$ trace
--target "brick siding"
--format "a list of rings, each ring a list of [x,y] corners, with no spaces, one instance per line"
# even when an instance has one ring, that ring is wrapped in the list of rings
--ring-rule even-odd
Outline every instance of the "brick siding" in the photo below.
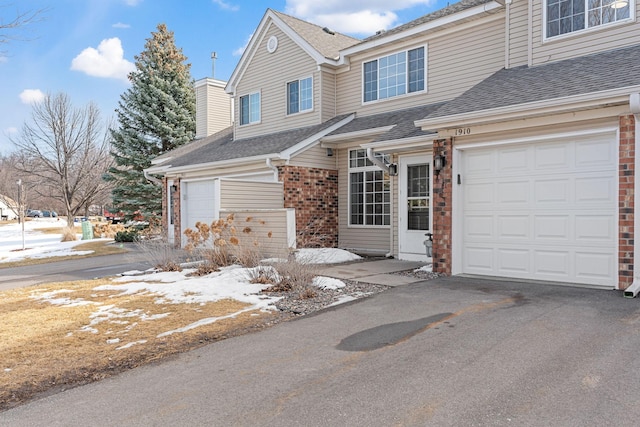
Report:
[[[298,247],[337,247],[338,237],[338,171],[334,170],[288,166],[278,166],[279,180],[283,183],[284,191],[284,208],[295,208],[297,241]]]
[[[441,155],[445,156],[445,168],[436,175],[434,170],[433,181],[433,254],[432,259],[434,272],[450,275],[452,263],[452,149],[452,139],[446,140],[438,140],[434,141],[433,150],[433,156]]]
[[[619,117],[619,129],[620,133],[619,152],[619,266],[618,289],[625,289],[633,282],[634,254],[634,186],[635,164],[635,120],[633,115],[627,115]]]

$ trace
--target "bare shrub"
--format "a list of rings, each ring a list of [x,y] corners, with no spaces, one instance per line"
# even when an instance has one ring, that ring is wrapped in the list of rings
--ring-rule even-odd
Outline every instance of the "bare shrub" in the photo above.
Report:
[[[274,266],[280,277],[279,281],[268,290],[272,292],[295,292],[302,298],[312,298],[316,296],[313,286],[313,280],[318,272],[318,268],[315,264],[302,263],[292,258],[288,260],[276,263]]]
[[[277,283],[281,279],[276,269],[271,266],[260,265],[247,269],[247,274],[248,274],[250,283],[259,284],[268,284],[273,285]]]
[[[297,232],[297,243],[299,248],[316,248],[325,247],[328,236],[320,232],[324,225],[325,219],[320,217],[313,217],[302,229]]]
[[[155,267],[163,271],[182,271],[181,263],[185,261],[186,255],[183,250],[177,248],[165,238],[155,238],[151,239],[141,239],[136,241],[136,245],[140,251],[144,254],[146,259]]]
[[[93,232],[94,236],[105,238],[113,239],[117,233],[125,230],[124,224],[118,224],[98,223],[93,226]]]
[[[253,267],[258,265],[261,258],[261,254],[259,241],[253,237],[253,232],[250,226],[236,226],[234,215],[230,214],[224,219],[215,220],[210,224],[197,222],[194,229],[188,228],[184,233],[187,238],[186,251],[196,260],[203,261],[198,268],[198,274],[208,274],[224,266],[238,264],[248,267]],[[248,223],[255,219],[248,217],[243,222]]]
[[[61,242],[77,241],[77,236],[75,231],[73,227],[64,227],[62,231],[62,235]]]

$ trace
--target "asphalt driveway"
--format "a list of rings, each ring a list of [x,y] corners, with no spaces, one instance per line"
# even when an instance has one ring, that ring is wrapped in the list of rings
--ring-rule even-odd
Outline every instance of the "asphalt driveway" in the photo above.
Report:
[[[108,380],[59,393],[0,414],[1,426],[162,426],[166,425],[249,426],[467,426],[476,425],[505,426],[636,426],[640,417],[640,299],[624,299],[619,292],[473,279],[445,278],[398,287],[359,302],[341,306],[257,333],[221,341],[152,366],[143,367]]]

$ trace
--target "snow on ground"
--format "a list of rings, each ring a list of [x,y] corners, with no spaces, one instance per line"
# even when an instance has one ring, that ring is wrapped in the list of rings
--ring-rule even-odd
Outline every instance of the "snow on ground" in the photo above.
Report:
[[[62,230],[66,225],[65,221],[57,218],[35,218],[24,223],[24,251],[22,240],[22,225],[17,223],[4,224],[0,222],[0,262],[6,262],[19,261],[31,258],[41,258],[88,254],[92,251],[73,251],[73,247],[86,241],[80,240],[81,235],[77,235],[79,240],[70,242],[61,242],[62,234]],[[44,228],[54,228],[59,226],[61,234],[45,234],[40,230]]]
[[[223,317],[206,318],[178,329],[164,332],[161,336],[169,335],[182,332],[226,318],[234,317],[246,311],[259,310],[265,311],[275,309],[274,303],[280,298],[259,293],[269,285],[251,284],[251,278],[257,274],[253,269],[236,266],[230,266],[205,276],[188,276],[194,269],[186,269],[181,272],[131,272],[112,280],[112,284],[96,287],[95,290],[115,290],[123,294],[145,294],[154,295],[159,302],[201,304],[227,299],[232,299],[249,304],[246,308]],[[60,242],[61,234],[45,234],[37,229],[64,226],[64,222],[53,219],[37,219],[25,223],[25,246],[30,249],[22,251],[21,224],[10,224],[0,225],[0,262],[15,261],[27,258],[39,258],[70,255],[73,247],[84,241]],[[96,303],[73,297],[73,291],[65,290],[50,291],[40,288],[32,293],[33,298],[64,307],[88,304],[96,304],[96,309],[89,321],[79,332],[97,332],[94,326],[99,323],[107,321],[149,321],[154,319],[139,310],[126,310],[113,305]],[[301,249],[296,253],[299,262],[314,264],[332,264],[362,259],[358,255],[339,249],[320,248],[322,249]],[[318,276],[313,281],[313,285],[326,289],[337,289],[345,286],[344,282],[333,278]],[[118,349],[126,349],[137,343],[122,344]],[[339,302],[349,301],[354,297],[346,297]],[[120,340],[115,340],[109,344],[119,344]],[[73,254],[87,253],[73,250]]]

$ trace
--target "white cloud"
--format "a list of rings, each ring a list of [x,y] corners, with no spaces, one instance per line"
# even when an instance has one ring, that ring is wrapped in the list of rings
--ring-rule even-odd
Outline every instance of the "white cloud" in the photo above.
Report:
[[[85,49],[72,60],[71,69],[83,72],[91,76],[109,78],[114,78],[127,81],[127,75],[131,72],[135,70],[134,64],[124,59],[124,53],[121,42],[119,38],[112,38],[101,41],[97,49],[90,47]]]
[[[342,0],[287,0],[285,9],[288,14],[313,22],[318,25],[326,26],[343,33],[371,34],[378,30],[390,28],[398,24],[398,15],[394,12],[421,5],[426,6],[433,5],[436,0],[395,0],[391,2],[387,0],[351,0],[346,2]]]
[[[134,7],[141,3],[144,0],[124,0],[124,2],[127,6],[131,6]]]
[[[2,55],[1,53],[0,55],[0,63],[4,63],[8,62],[8,58],[7,57]]]
[[[44,100],[45,94],[41,90],[37,89],[26,89],[20,93],[19,96],[23,104],[31,104],[38,103]]]
[[[4,132],[6,135],[10,135],[17,134],[18,132],[18,128],[14,127],[9,127],[4,130]]]
[[[112,25],[113,28],[127,29],[131,27],[129,24],[126,24],[124,23],[119,22]]]
[[[252,32],[247,38],[244,45],[234,50],[232,53],[233,56],[241,56],[247,48],[248,44],[253,36],[253,34]]]
[[[212,0],[213,3],[218,5],[220,8],[224,10],[237,11],[239,10],[239,6],[228,3],[223,0]]]

